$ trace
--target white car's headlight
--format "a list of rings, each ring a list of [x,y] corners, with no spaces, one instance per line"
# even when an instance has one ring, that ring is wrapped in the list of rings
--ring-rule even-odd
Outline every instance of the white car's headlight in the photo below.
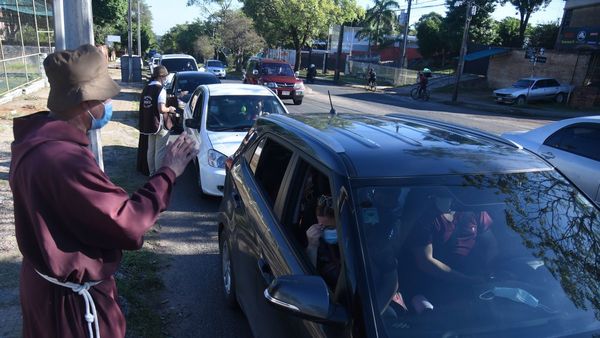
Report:
[[[298,82],[294,84],[294,89],[299,90],[305,89],[304,88],[303,82]]]
[[[208,152],[208,164],[213,167],[222,169],[225,168],[225,164],[228,157],[219,152],[211,148]]]

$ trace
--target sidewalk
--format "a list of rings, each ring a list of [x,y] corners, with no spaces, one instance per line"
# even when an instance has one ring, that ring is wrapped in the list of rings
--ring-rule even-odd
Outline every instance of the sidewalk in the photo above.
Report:
[[[456,103],[452,103],[452,93],[434,90],[430,95],[429,101],[453,106],[457,106],[477,110],[481,110],[503,114],[518,115],[526,117],[542,117],[552,119],[563,119],[583,116],[600,115],[600,109],[593,110],[580,110],[563,105],[560,105],[549,102],[538,102],[522,106],[502,104],[496,103],[491,91],[489,95],[474,95],[469,93],[467,89],[460,89]],[[410,96],[410,92],[414,86],[405,86],[394,88],[386,88],[383,92],[391,95]]]

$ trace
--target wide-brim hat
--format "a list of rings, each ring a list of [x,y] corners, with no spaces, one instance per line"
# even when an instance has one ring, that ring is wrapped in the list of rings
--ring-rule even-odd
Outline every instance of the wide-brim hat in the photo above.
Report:
[[[108,72],[108,67],[106,58],[99,49],[94,46],[88,44],[81,46],[74,50],[66,50],[53,53],[47,56],[43,63],[50,86],[50,90],[47,103],[47,107],[52,111],[58,114],[66,114],[69,109],[85,101],[97,100],[102,101],[116,96],[121,88],[113,81]],[[64,116],[69,118],[74,116]]]

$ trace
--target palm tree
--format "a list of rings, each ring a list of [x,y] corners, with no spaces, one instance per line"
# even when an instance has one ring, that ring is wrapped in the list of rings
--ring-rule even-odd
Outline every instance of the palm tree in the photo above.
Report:
[[[382,41],[381,33],[383,28],[389,31],[393,28],[396,21],[396,16],[395,12],[399,7],[398,1],[392,0],[374,0],[375,2],[374,6],[367,10],[363,25],[366,28],[364,33],[370,32],[369,37],[369,41],[372,37],[375,41],[375,46],[378,46],[380,41]],[[370,46],[369,48],[369,55],[370,53]]]

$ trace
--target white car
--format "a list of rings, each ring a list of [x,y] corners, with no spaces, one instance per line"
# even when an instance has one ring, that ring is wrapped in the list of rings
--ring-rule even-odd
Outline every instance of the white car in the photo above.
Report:
[[[219,60],[207,60],[205,64],[206,66],[207,71],[214,73],[218,78],[225,79],[226,77],[226,70],[224,64]]]
[[[198,171],[198,183],[200,187],[201,195],[223,196],[223,189],[226,172],[225,167],[226,161],[238,148],[257,118],[267,114],[289,114],[282,101],[267,87],[242,84],[210,84],[197,87],[184,109],[185,129],[188,135],[192,135],[199,143],[200,150],[194,162]]]
[[[568,85],[561,85],[555,78],[535,77],[528,78],[524,78],[517,81],[511,87],[507,88],[498,89],[493,92],[497,103],[514,103],[518,105],[522,105],[528,102],[539,100],[554,100],[555,102],[560,104],[565,103],[569,93],[572,91],[573,87]]]
[[[511,132],[502,134],[502,136],[520,145],[544,158],[565,175],[584,192],[600,206],[600,116],[590,116],[562,120],[525,132]]]

